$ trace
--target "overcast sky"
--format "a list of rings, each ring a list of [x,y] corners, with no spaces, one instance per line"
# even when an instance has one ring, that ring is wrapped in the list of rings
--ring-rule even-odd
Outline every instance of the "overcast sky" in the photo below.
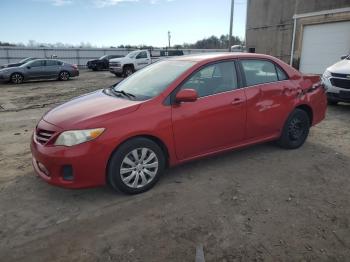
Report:
[[[59,42],[77,45],[85,41],[97,46],[117,46],[121,44],[138,45],[142,44],[162,47],[167,45],[167,31],[170,30],[172,35],[171,44],[193,43],[200,39],[214,35],[228,34],[229,28],[230,4],[232,0],[0,0],[0,22],[1,28],[0,41],[7,42],[19,42],[26,43],[30,40],[46,43],[54,43]],[[244,38],[246,13],[246,0],[235,0],[234,34]]]

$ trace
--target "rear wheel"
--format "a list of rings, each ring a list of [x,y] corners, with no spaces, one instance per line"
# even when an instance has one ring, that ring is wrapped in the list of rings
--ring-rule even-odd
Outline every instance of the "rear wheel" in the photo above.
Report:
[[[59,76],[59,80],[64,81],[65,81],[69,80],[70,76],[69,72],[65,71],[61,71],[63,72],[60,72]]]
[[[283,129],[281,136],[277,142],[280,146],[289,149],[294,149],[298,148],[303,145],[305,141],[308,136],[310,127],[310,120],[308,114],[303,110],[299,109],[295,109],[290,115],[287,120]]]
[[[132,67],[130,66],[124,66],[123,71],[123,76],[126,77],[131,76],[129,75],[133,74],[134,71]]]
[[[22,74],[18,73],[15,73],[11,75],[10,80],[11,82],[15,84],[19,84],[23,83],[24,78]]]
[[[107,177],[109,183],[114,190],[118,190],[128,194],[137,194],[148,190],[154,186],[159,179],[165,167],[165,159],[163,151],[156,143],[149,139],[140,137],[128,141],[121,145],[117,151],[113,153],[109,164]]]

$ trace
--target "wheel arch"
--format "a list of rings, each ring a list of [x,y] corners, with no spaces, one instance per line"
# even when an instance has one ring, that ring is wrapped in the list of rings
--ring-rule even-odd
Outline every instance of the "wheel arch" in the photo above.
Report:
[[[124,64],[123,67],[123,69],[128,66],[130,66],[134,71],[135,69],[134,64],[130,63],[126,64]]]
[[[146,138],[152,141],[158,145],[160,147],[164,154],[165,158],[165,166],[168,167],[169,165],[169,152],[168,148],[164,142],[164,141],[157,137],[153,135],[145,134],[142,134],[133,136],[127,138],[117,145],[111,153],[110,153],[106,167],[105,174],[106,183],[108,183],[108,170],[112,156],[120,147],[120,146],[129,141],[136,138]]]
[[[313,121],[313,111],[312,107],[306,104],[301,104],[295,107],[297,108],[294,109],[300,109],[306,112],[307,113],[310,120],[310,125],[312,125]]]

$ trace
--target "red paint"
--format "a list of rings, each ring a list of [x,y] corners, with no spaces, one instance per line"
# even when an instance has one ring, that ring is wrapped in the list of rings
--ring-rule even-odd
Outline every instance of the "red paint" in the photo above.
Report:
[[[48,112],[38,124],[37,128],[55,132],[48,143],[43,145],[32,139],[31,146],[35,170],[43,179],[49,183],[69,188],[78,188],[104,185],[106,180],[106,171],[109,159],[113,151],[126,140],[136,136],[151,136],[163,142],[168,152],[170,167],[189,160],[265,141],[277,139],[288,116],[297,106],[307,106],[313,111],[313,126],[324,119],[326,110],[326,98],[323,88],[310,89],[319,81],[319,77],[304,76],[288,65],[275,58],[266,55],[234,53],[228,54],[181,57],[175,59],[196,61],[197,63],[177,79],[159,96],[147,101],[135,101],[107,96],[101,91],[85,95],[62,105]],[[243,59],[244,58],[267,59],[279,65],[290,76],[288,80],[242,88],[197,99],[193,102],[175,103],[171,105],[164,104],[165,100],[180,83],[200,67],[208,63],[225,60]],[[95,140],[71,147],[55,146],[54,141],[62,131],[95,128],[105,128],[105,132]],[[72,165],[74,172],[74,181],[66,181],[62,179],[62,165]],[[194,98],[193,90],[179,95],[186,99]],[[44,165],[50,174],[50,178],[38,167],[37,161]]]

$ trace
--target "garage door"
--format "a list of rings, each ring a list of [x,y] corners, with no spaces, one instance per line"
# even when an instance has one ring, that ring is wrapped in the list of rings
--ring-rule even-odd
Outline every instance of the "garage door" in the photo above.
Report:
[[[302,48],[300,64],[300,71],[304,73],[322,74],[326,68],[340,60],[340,57],[350,53],[350,21],[345,22],[339,22],[305,26],[304,28],[302,42]]]

